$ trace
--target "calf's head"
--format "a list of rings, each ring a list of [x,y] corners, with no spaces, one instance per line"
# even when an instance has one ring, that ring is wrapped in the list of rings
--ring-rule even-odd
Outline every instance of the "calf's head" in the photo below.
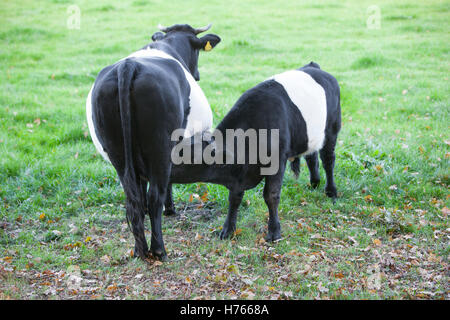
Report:
[[[211,34],[206,34],[205,36],[198,38],[197,35],[208,30],[212,26],[210,25],[200,28],[193,28],[189,25],[185,24],[177,24],[170,27],[164,27],[160,25],[157,27],[162,30],[153,34],[152,39],[155,43],[154,47],[162,49],[172,55],[185,65],[196,81],[200,79],[198,68],[198,58],[200,50],[209,51],[213,49],[221,40],[217,35]]]

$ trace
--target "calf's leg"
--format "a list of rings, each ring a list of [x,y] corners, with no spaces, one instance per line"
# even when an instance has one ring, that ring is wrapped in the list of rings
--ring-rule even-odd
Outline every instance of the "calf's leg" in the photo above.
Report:
[[[176,211],[174,205],[172,193],[172,184],[169,184],[167,190],[167,192],[165,204],[164,215],[168,216],[175,215],[176,215]]]
[[[220,233],[220,239],[224,239],[228,237],[233,234],[236,229],[236,225],[237,215],[238,209],[242,201],[244,195],[244,191],[237,191],[229,190],[229,207],[227,217]]]
[[[316,188],[319,186],[320,182],[319,166],[318,155],[318,151],[313,153],[305,156],[305,159],[308,166],[308,168],[310,172],[310,180],[311,186],[312,188]]]
[[[323,147],[320,151],[320,156],[324,169],[326,173],[326,181],[325,192],[328,197],[332,198],[334,202],[337,197],[337,191],[336,186],[334,180],[334,175],[333,170],[334,172],[335,158],[335,148],[337,136],[335,134],[334,136],[328,135],[326,139],[325,143]]]
[[[284,172],[284,168],[280,168],[279,172],[275,175],[271,176],[267,176],[265,179],[265,184],[263,194],[265,202],[269,210],[268,232],[266,238],[265,236],[266,241],[273,241],[277,240],[281,238],[281,229],[278,216],[278,207],[280,200],[280,196]]]

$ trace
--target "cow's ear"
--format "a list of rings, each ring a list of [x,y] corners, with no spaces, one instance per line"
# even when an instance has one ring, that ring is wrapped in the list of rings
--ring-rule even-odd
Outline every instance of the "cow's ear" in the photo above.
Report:
[[[198,40],[199,49],[203,49],[205,51],[209,51],[213,49],[221,40],[217,35],[212,34],[208,34],[198,39],[199,41]]]
[[[162,32],[157,32],[152,35],[152,39],[153,41],[157,41],[163,39],[164,37],[164,33]]]

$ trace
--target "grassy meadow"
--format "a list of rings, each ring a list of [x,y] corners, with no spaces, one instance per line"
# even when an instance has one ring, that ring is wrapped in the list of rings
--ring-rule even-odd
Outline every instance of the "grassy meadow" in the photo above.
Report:
[[[194,1],[130,0],[117,2],[72,0],[22,1],[2,0],[0,7],[0,299],[439,299],[450,299],[449,270],[449,218],[450,104],[449,87],[450,1],[390,1],[386,0],[352,1]],[[158,24],[189,23],[197,28],[213,22],[211,32],[219,35],[223,40],[212,52],[201,52],[199,61],[200,83],[212,107],[216,125],[243,92],[272,75],[314,61],[339,80],[342,98],[342,129],[338,138],[335,175],[339,198],[335,205],[324,195],[324,169],[318,190],[310,189],[306,162],[302,161],[300,178],[296,180],[289,169],[285,175],[279,210],[283,239],[275,243],[264,243],[268,212],[262,196],[263,184],[246,192],[238,218],[237,230],[231,239],[222,241],[217,237],[226,215],[228,193],[225,187],[207,184],[177,185],[173,190],[179,216],[163,218],[163,231],[169,262],[143,261],[130,256],[135,242],[125,220],[125,197],[113,167],[102,160],[90,139],[85,114],[85,98],[99,71],[148,43]],[[80,29],[67,28],[73,13],[68,8],[75,4],[80,10]],[[379,9],[380,25],[373,25],[373,4]]]

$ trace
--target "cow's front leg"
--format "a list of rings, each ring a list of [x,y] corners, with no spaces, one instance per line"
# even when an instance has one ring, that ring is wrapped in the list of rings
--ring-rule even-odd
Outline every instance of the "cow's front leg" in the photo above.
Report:
[[[242,201],[244,195],[244,191],[240,191],[236,192],[230,189],[229,194],[229,205],[228,214],[222,229],[220,233],[220,239],[225,239],[232,235],[236,229],[236,223],[238,208]]]
[[[172,193],[172,184],[169,184],[167,189],[167,193],[165,203],[164,215],[167,216],[176,215],[176,211],[174,205]]]

